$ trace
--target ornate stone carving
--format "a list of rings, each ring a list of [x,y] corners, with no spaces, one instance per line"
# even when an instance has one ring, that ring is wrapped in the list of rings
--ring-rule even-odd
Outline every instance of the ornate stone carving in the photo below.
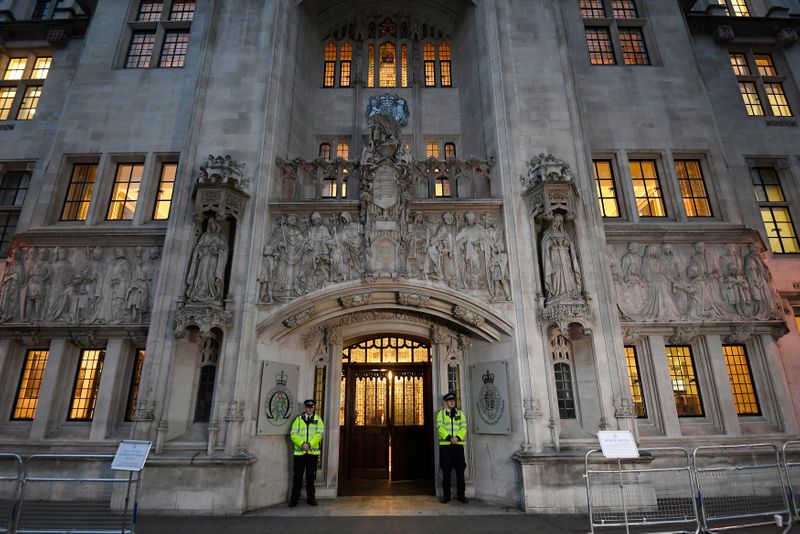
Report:
[[[326,327],[326,340],[328,345],[341,345],[343,340],[341,329],[340,327]]]
[[[700,328],[692,325],[682,325],[674,328],[672,336],[669,337],[669,343],[676,345],[684,345],[689,344],[700,335]]]
[[[714,31],[712,36],[715,42],[719,44],[722,44],[735,39],[735,32],[731,26],[723,25],[719,25]]]
[[[368,292],[363,293],[358,294],[345,296],[338,299],[341,306],[346,309],[354,307],[368,305],[372,303],[373,298],[373,294]]]
[[[615,415],[616,418],[636,418],[638,415],[635,404],[629,399],[625,397],[618,397],[614,399]]]
[[[624,327],[622,329],[623,342],[626,344],[633,344],[638,343],[642,339],[643,335],[642,331],[638,328]]]
[[[730,334],[726,335],[723,339],[726,343],[737,344],[742,344],[747,342],[752,336],[754,332],[753,326],[749,325],[736,325],[731,328]]]
[[[151,400],[140,400],[137,404],[136,411],[134,417],[134,421],[140,422],[141,421],[153,421],[156,403]]]
[[[527,162],[528,174],[520,177],[522,184],[525,189],[529,189],[543,182],[570,182],[574,181],[569,166],[565,161],[550,154],[540,153],[538,156]]]
[[[422,308],[426,307],[430,300],[430,296],[422,294],[417,293],[403,292],[398,292],[397,295],[398,304]]]
[[[527,420],[540,419],[543,415],[540,399],[536,398],[534,399],[527,399],[523,402],[524,414],[524,418]]]
[[[180,338],[185,336],[188,328],[194,327],[198,329],[202,337],[210,336],[212,329],[217,329],[224,330],[225,327],[232,323],[233,318],[233,314],[229,311],[217,306],[198,304],[185,304],[179,308],[176,314],[175,337]]]
[[[94,346],[98,343],[96,332],[89,330],[78,330],[74,331],[71,331],[70,334],[75,345],[82,348],[88,348]]]
[[[114,247],[110,250],[102,247],[17,247],[10,254],[0,290],[0,320],[10,324],[61,325],[145,324],[149,321],[150,297],[159,266],[159,248],[147,258],[143,247]]]
[[[284,325],[288,328],[295,328],[309,321],[313,318],[315,314],[315,310],[313,306],[304,309],[299,312],[292,315],[283,320]]]
[[[246,194],[249,187],[249,180],[243,176],[245,164],[236,162],[230,155],[220,156],[209,155],[207,161],[201,165],[198,176],[198,184],[203,185],[225,185]]]
[[[238,401],[234,400],[229,402],[224,420],[227,422],[240,421],[244,421],[244,413],[245,405],[244,401]]]
[[[779,306],[779,299],[761,254],[760,246],[755,243],[743,246],[735,244],[707,244],[699,242],[691,246],[680,244],[651,244],[644,246],[637,243],[629,243],[624,254],[617,245],[611,256],[621,258],[620,263],[611,264],[617,292],[617,305],[623,320],[642,322],[723,322],[747,320],[780,320],[782,316]]]
[[[197,191],[194,210],[196,215],[212,212],[217,219],[221,221],[229,217],[240,219],[248,199],[249,180],[243,177],[244,165],[233,160],[230,155],[220,156],[209,156],[207,161],[201,166],[198,174]]]
[[[784,47],[788,47],[793,45],[797,43],[800,39],[800,37],[797,30],[793,28],[782,28],[778,33],[777,38],[777,42],[779,46]]]
[[[35,330],[29,331],[22,331],[18,330],[13,332],[13,339],[20,345],[27,347],[43,347],[48,345],[49,341],[42,336],[40,332]]]
[[[551,225],[542,235],[541,248],[544,285],[547,306],[559,303],[583,303],[583,285],[581,275],[581,270],[574,243],[564,228],[564,217],[557,213],[553,218]]]
[[[587,304],[556,304],[544,307],[539,314],[542,321],[556,325],[560,331],[567,332],[570,324],[575,323],[580,324],[587,332],[591,325],[592,317],[591,310]]]
[[[441,325],[435,324],[431,326],[430,331],[431,341],[434,343],[443,343],[447,341],[448,335],[448,329]]]
[[[187,287],[186,291],[187,303],[207,303],[221,305],[224,298],[225,270],[228,259],[228,239],[220,230],[220,224],[212,218],[207,221],[206,229],[200,236],[194,248],[191,259],[186,279]]]
[[[785,323],[780,323],[782,324],[778,325],[771,329],[771,334],[774,339],[777,340],[788,334],[789,330]]]
[[[477,313],[469,309],[459,305],[455,305],[453,309],[453,316],[466,322],[476,327],[481,326],[485,321],[484,317]]]

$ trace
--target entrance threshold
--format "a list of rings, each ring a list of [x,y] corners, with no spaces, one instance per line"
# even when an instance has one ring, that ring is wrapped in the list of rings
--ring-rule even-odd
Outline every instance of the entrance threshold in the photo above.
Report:
[[[519,508],[499,506],[473,499],[466,505],[454,500],[446,504],[440,503],[437,497],[432,495],[413,495],[411,496],[360,496],[338,497],[334,499],[318,499],[319,506],[314,507],[308,506],[302,498],[297,508],[290,508],[284,503],[247,512],[245,516],[280,517],[316,517],[339,516],[357,517],[362,516],[454,516],[525,515]]]
[[[338,496],[400,496],[423,495],[435,495],[434,482],[432,479],[397,481],[391,482],[385,479],[380,480],[355,480],[339,481]]]

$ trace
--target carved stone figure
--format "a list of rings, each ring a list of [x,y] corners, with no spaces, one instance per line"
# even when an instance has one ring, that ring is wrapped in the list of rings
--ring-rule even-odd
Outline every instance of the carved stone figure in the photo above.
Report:
[[[744,259],[744,270],[752,299],[753,308],[752,313],[755,316],[761,316],[771,319],[777,319],[781,318],[781,314],[776,308],[777,299],[772,288],[771,276],[764,263],[761,253],[760,245],[753,243],[748,248],[748,252]]]
[[[458,232],[456,236],[456,249],[458,253],[459,265],[459,274],[469,290],[483,289],[487,287],[488,271],[490,262],[491,244],[488,234],[482,226],[476,224],[476,215],[472,212],[467,212],[464,216],[464,225]]]
[[[623,316],[628,318],[636,316],[642,308],[646,292],[646,286],[641,276],[641,269],[643,249],[641,244],[633,242],[627,245],[627,250],[621,260],[621,271],[615,274],[615,279],[617,286],[618,307]]]
[[[42,320],[46,303],[47,290],[52,274],[52,270],[49,264],[49,257],[46,248],[38,249],[38,258],[34,259],[33,254],[30,255],[27,282],[25,289],[25,306],[23,312],[24,321],[36,323]]]
[[[364,260],[363,255],[363,242],[359,223],[353,221],[352,216],[349,212],[342,212],[339,217],[341,225],[337,231],[337,246],[332,258],[338,280],[348,280],[359,277],[363,271]]]
[[[544,287],[548,304],[564,300],[573,301],[582,301],[582,290],[581,271],[573,241],[564,228],[563,215],[557,214],[553,218],[551,226],[543,233],[541,244],[544,279]]]
[[[73,321],[70,315],[72,303],[75,297],[75,289],[73,285],[73,279],[74,273],[72,264],[68,259],[68,250],[62,247],[57,247],[55,253],[55,260],[51,268],[52,272],[49,291],[49,296],[46,313],[47,320],[55,322],[60,321],[62,318],[69,322]]]
[[[273,281],[275,277],[275,255],[270,244],[265,245],[262,253],[261,270],[261,275],[258,280],[259,284],[259,289],[258,302],[265,303],[269,303],[273,302],[274,296],[273,292],[274,286]]]
[[[131,282],[132,272],[131,264],[126,257],[123,249],[117,246],[113,251],[114,257],[109,273],[109,284],[111,304],[111,312],[109,318],[110,322],[115,323],[123,321],[127,317],[127,312],[125,304],[129,287]]]
[[[285,218],[280,220],[278,228],[274,231],[271,246],[276,256],[274,291],[289,298],[293,298],[306,293],[305,281],[303,276],[301,263],[304,255],[308,248],[307,238],[298,225],[296,214],[288,214]]]
[[[330,254],[334,246],[329,230],[322,223],[322,215],[318,212],[314,212],[310,218],[311,225],[309,229],[308,242],[311,254],[308,256],[309,264],[306,270],[306,278],[309,282],[309,289],[317,289],[323,286],[326,281],[329,280],[331,271],[331,263]]]
[[[214,219],[210,219],[204,232],[198,240],[193,253],[187,277],[187,289],[186,294],[189,302],[221,303],[224,297],[225,270],[228,258],[228,246],[227,237],[221,233],[219,223]]]
[[[23,262],[23,252],[21,248],[15,248],[7,261],[5,271],[3,275],[2,288],[0,295],[0,320],[4,321],[9,321],[19,317],[21,303],[22,291],[26,281],[26,277],[25,266]]]
[[[458,276],[458,271],[456,261],[456,236],[457,230],[453,213],[447,212],[442,215],[442,222],[437,229],[430,242],[428,254],[432,269],[430,273],[431,277],[441,279],[452,287],[459,288],[463,287]]]
[[[127,292],[126,303],[128,314],[132,322],[141,322],[148,308],[149,298],[149,292],[147,280],[147,273],[143,268],[139,268],[136,272],[135,276]]]
[[[490,268],[490,276],[491,282],[489,286],[492,297],[492,301],[511,301],[510,283],[508,269],[508,256],[505,251],[505,247],[502,242],[498,242],[492,249],[491,263]]]
[[[720,268],[723,279],[724,295],[727,302],[739,316],[746,316],[749,310],[751,298],[747,280],[744,275],[743,264],[738,252],[738,247],[732,243],[725,246],[726,255],[720,259]]]
[[[427,279],[428,265],[428,256],[429,232],[425,225],[423,213],[418,212],[414,214],[413,220],[409,226],[405,238],[406,261],[405,263],[406,275],[412,278],[416,278]]]
[[[674,321],[678,319],[679,314],[672,296],[672,281],[664,271],[661,246],[654,244],[646,246],[642,264],[641,273],[646,285],[646,291],[644,305],[641,311],[642,315],[654,320]]]

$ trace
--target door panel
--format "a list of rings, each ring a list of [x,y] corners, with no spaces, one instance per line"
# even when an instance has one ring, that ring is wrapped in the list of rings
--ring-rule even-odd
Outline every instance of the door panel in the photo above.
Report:
[[[387,418],[388,414],[388,383],[386,371],[369,369],[350,369],[348,383],[353,385],[352,403],[353,409],[349,411],[351,418],[348,435],[349,463],[350,478],[362,479],[367,478],[387,479],[389,475],[389,431]]]
[[[428,405],[430,377],[430,366],[422,369],[399,370],[394,373],[391,390],[392,415],[390,420],[391,428],[391,481],[430,478],[433,470],[433,458],[431,452],[431,426]]]

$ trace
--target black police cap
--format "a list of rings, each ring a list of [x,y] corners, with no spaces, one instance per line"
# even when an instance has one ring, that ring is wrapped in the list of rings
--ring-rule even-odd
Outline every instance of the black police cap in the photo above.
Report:
[[[315,401],[312,399],[308,399],[304,401],[304,406],[309,407],[315,407]]]
[[[456,400],[456,396],[454,393],[450,392],[449,392],[443,396],[443,400],[446,401],[452,400]]]

